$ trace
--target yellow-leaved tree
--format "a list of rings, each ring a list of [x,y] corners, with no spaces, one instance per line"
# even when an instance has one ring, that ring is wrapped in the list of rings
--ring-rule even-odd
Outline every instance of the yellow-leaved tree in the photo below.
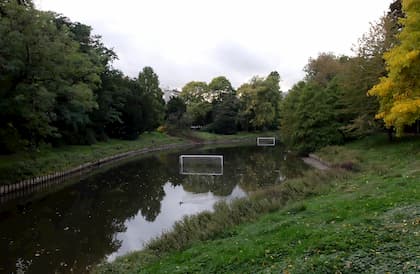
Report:
[[[376,116],[377,119],[383,119],[388,128],[394,126],[396,130],[397,136],[402,134],[405,125],[410,125],[416,122],[420,117],[420,0],[403,0],[402,4],[406,17],[401,20],[403,28],[397,37],[400,43],[384,54],[384,58],[387,65],[387,76],[381,78],[379,84],[375,85],[367,94],[374,95],[378,97],[380,105],[379,111]]]

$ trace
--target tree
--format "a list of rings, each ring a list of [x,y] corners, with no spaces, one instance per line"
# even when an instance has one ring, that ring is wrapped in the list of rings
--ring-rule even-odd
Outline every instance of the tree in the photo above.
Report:
[[[403,133],[404,126],[414,124],[420,117],[420,79],[419,75],[420,67],[420,14],[420,7],[417,1],[409,0],[403,0],[402,5],[406,18],[401,19],[403,27],[402,31],[397,36],[400,43],[384,54],[384,58],[387,65],[387,76],[381,78],[379,84],[375,85],[369,92],[370,95],[374,95],[379,99],[380,107],[376,118],[383,120],[388,128],[395,127],[398,136]]]
[[[171,97],[166,106],[166,117],[173,116],[175,120],[176,119],[179,120],[186,111],[186,105],[182,99],[183,98],[177,97]]]
[[[342,57],[342,68],[335,77],[340,88],[340,94],[338,99],[340,107],[339,111],[343,124],[342,130],[347,138],[355,138],[372,133],[383,127],[383,123],[375,119],[375,114],[379,107],[378,101],[373,97],[366,96],[367,92],[375,85],[379,82],[379,78],[386,75],[385,61],[382,55],[391,48],[398,42],[395,35],[399,30],[398,16],[402,16],[401,8],[397,0],[392,4],[388,13],[376,22],[371,24],[370,30],[360,38],[357,45],[353,50],[356,55],[355,57]]]
[[[163,93],[159,86],[159,81],[158,76],[151,67],[145,67],[139,74],[137,81],[139,85],[139,87],[142,91],[143,95],[141,99],[142,100],[143,116],[144,121],[143,121],[145,130],[153,130],[163,123],[165,114],[165,103],[163,99]]]
[[[58,145],[62,143],[79,144],[90,144],[99,139],[104,140],[109,136],[128,139],[137,138],[140,133],[146,130],[152,130],[162,123],[165,113],[158,77],[151,67],[144,68],[137,79],[130,79],[112,68],[112,63],[117,57],[114,51],[103,44],[100,36],[92,35],[92,28],[51,12],[37,11],[30,0],[0,1],[0,153],[9,153],[28,148],[35,149],[43,142]]]
[[[115,130],[114,126],[118,127],[123,123],[122,118],[122,114],[124,110],[124,107],[127,102],[127,98],[130,94],[129,85],[130,80],[125,77],[121,71],[112,69],[106,69],[101,75],[101,87],[95,91],[96,99],[99,107],[91,113],[91,124],[96,134],[96,138],[100,140],[106,140],[108,136],[119,137],[119,135]]]
[[[320,85],[325,87],[328,83],[330,81],[341,71],[342,65],[341,58],[336,56],[331,53],[320,53],[316,59],[310,58],[308,63],[305,67],[304,70],[306,73],[305,81],[313,81]]]
[[[84,54],[79,51],[79,44],[70,36],[67,27],[58,28],[54,22],[56,17],[55,13],[37,11],[30,5],[9,1],[1,3],[2,15],[0,21],[0,70],[1,123],[0,138],[2,152],[14,150],[21,146],[37,147],[40,142],[59,138],[63,136],[71,136],[89,122],[89,113],[97,107],[92,90],[100,84],[98,73],[101,69],[91,62]]]
[[[190,116],[194,125],[206,125],[212,122],[211,115],[212,106],[211,102],[211,98],[208,85],[204,82],[193,81],[186,84],[182,89],[180,96],[183,99],[187,106],[187,112]]]
[[[267,86],[269,94],[268,97],[271,97],[272,103],[272,105],[274,109],[274,118],[272,123],[269,127],[272,129],[276,129],[279,127],[280,119],[280,109],[281,101],[283,98],[282,92],[280,88],[280,82],[281,78],[278,72],[276,71],[272,71],[267,77],[265,81],[265,85]]]
[[[49,115],[52,111],[54,103],[54,94],[40,81],[34,85],[32,79],[37,78],[44,78],[39,76],[46,70],[40,67],[39,61],[47,62],[52,59],[47,59],[45,51],[49,46],[38,40],[49,36],[45,32],[41,32],[41,26],[47,19],[45,14],[41,14],[34,10],[14,1],[10,2],[2,2],[0,5],[2,12],[0,19],[0,107],[1,111],[0,128],[0,152],[11,152],[27,145],[34,146],[43,139],[56,133],[56,129],[50,125],[53,115]],[[54,29],[46,28],[46,31],[54,32]],[[38,66],[42,71],[37,71]]]
[[[339,88],[337,103],[338,107],[337,111],[340,119],[343,125],[341,129],[347,139],[356,138],[370,134],[376,131],[380,128],[380,124],[375,121],[374,116],[378,108],[377,100],[371,97],[366,96],[367,91],[377,82],[381,72],[381,64],[372,59],[367,59],[360,57],[351,57],[345,64],[341,73],[336,76],[335,80]],[[365,69],[370,66],[373,69]]]
[[[137,139],[141,133],[145,131],[144,118],[144,113],[142,97],[143,97],[143,91],[140,86],[137,80],[126,77],[120,82],[119,89],[122,89],[124,101],[117,109],[121,114],[120,119],[116,120],[107,127],[107,132],[113,137],[131,140]]]
[[[188,122],[185,115],[187,110],[187,107],[184,101],[179,97],[171,97],[166,106],[166,127],[167,127],[169,131],[175,130],[179,130],[187,127],[188,123]]]
[[[77,97],[66,90],[62,88],[57,94],[57,103],[56,105],[57,119],[54,123],[66,143],[77,144],[91,144],[96,142],[96,135],[92,124],[95,123],[92,119],[96,110],[100,107],[97,100],[101,94],[98,92],[101,86],[102,81],[101,76],[107,69],[108,63],[112,61],[117,56],[112,51],[108,51],[106,55],[101,52],[102,48],[106,49],[100,41],[100,37],[91,35],[92,27],[77,22],[73,23],[67,18],[60,15],[55,15],[55,24],[58,29],[67,33],[72,40],[77,43],[77,47],[78,59],[73,59],[74,65],[69,65],[73,70],[69,72],[68,76],[73,83],[77,83],[91,93],[93,104],[91,105],[85,104],[89,101],[82,98],[77,101],[73,100]]]
[[[218,103],[214,105],[213,113],[214,117],[213,118],[213,123],[208,128],[216,133],[221,134],[233,134],[237,132],[237,128],[239,107],[239,101],[234,94],[223,94],[223,100]]]
[[[279,86],[280,77],[277,72],[273,72],[265,78],[254,77],[249,83],[244,84],[240,87],[239,87],[237,92],[240,99],[241,105],[240,118],[243,129],[253,128],[254,129],[277,128],[279,124],[279,117],[280,113],[279,109],[281,98],[282,98]]]
[[[225,77],[223,76],[218,76],[220,77],[213,78],[211,82],[209,83],[208,87],[210,91],[211,97],[211,101],[215,100],[217,101],[221,101],[223,96],[229,94],[234,94],[234,89],[231,84],[229,80]]]
[[[188,83],[183,87],[180,95],[181,97],[187,105],[194,103],[197,103],[204,102],[209,92],[209,88],[207,84],[204,82],[192,81]]]
[[[301,154],[305,154],[313,151],[323,146],[342,143],[343,137],[340,131],[341,124],[337,118],[337,99],[338,87],[335,81],[330,82],[327,87],[323,87],[315,82],[304,82],[302,81],[293,86],[283,101],[281,111],[281,129],[280,131],[283,142]]]

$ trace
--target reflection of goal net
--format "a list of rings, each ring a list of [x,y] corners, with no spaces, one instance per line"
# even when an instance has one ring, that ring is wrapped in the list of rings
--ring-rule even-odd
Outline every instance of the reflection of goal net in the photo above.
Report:
[[[257,137],[257,146],[275,146],[276,141],[275,138],[276,137]]]
[[[180,174],[185,175],[223,175],[223,155],[179,155],[180,169]]]

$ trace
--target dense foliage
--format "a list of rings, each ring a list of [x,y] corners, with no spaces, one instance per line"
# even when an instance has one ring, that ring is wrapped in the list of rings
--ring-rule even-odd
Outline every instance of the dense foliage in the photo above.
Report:
[[[281,107],[281,135],[284,142],[301,153],[308,153],[326,145],[339,144],[346,140],[361,137],[384,128],[384,124],[375,118],[383,119],[391,138],[394,126],[398,135],[402,134],[405,126],[419,124],[420,117],[419,56],[418,32],[420,24],[419,17],[419,7],[417,1],[397,1],[390,5],[390,11],[375,24],[372,24],[370,31],[361,38],[355,50],[356,55],[352,57],[346,56],[336,56],[331,53],[322,53],[316,58],[310,58],[305,68],[306,75],[303,81],[296,84],[286,96]],[[379,104],[375,97],[367,97],[367,93],[379,97]],[[419,132],[419,126],[413,132]]]
[[[339,56],[332,53],[321,53],[315,58],[310,58],[304,69],[306,74],[303,80],[295,85],[285,96],[280,89],[280,75],[275,70],[265,77],[255,76],[236,90],[225,76],[217,76],[208,83],[201,81],[191,81],[184,86],[179,97],[171,99],[165,107],[158,76],[151,67],[145,67],[136,78],[130,78],[112,67],[112,63],[117,57],[113,50],[106,47],[99,36],[92,35],[92,28],[54,13],[36,10],[31,1],[6,0],[0,3],[0,154],[11,153],[24,149],[38,149],[41,144],[90,144],[110,138],[135,139],[143,132],[159,128],[175,134],[191,127],[220,134],[233,134],[239,131],[247,131],[280,129],[282,141],[300,153],[307,153],[325,145],[341,143],[349,139],[357,138],[388,127],[391,137],[394,127],[399,135],[410,125],[418,125],[414,132],[420,131],[419,32],[419,5],[414,0],[394,1],[390,6],[390,10],[363,35],[354,51],[355,56]]]
[[[131,139],[137,138],[142,131],[155,129],[164,119],[164,105],[157,75],[153,72],[152,68],[144,68],[137,79],[130,79],[112,67],[112,61],[117,58],[114,52],[104,46],[99,36],[92,35],[90,27],[80,23],[75,23],[58,14],[36,10],[31,1],[17,1],[12,0],[0,2],[0,153],[10,153],[24,148],[35,149],[42,143],[61,144],[90,144],[108,137]]]
[[[241,101],[241,107],[240,116],[242,129],[274,129],[278,127],[279,123],[279,108],[282,97],[282,94],[279,86],[280,78],[279,74],[276,71],[272,72],[265,78],[254,77],[250,82],[242,85],[238,90],[238,94]]]
[[[340,130],[341,124],[338,117],[339,104],[337,102],[338,92],[335,82],[330,83],[327,87],[322,87],[318,84],[313,82],[299,82],[289,92],[284,101],[282,107],[282,115],[281,132],[285,143],[294,148],[301,153],[305,153],[313,151],[322,144],[334,144],[343,142],[343,136]]]
[[[229,80],[223,76],[216,77],[209,83],[193,81],[186,84],[183,88],[181,93],[181,97],[187,105],[187,114],[190,118],[193,125],[200,126],[209,131],[224,134],[232,134],[239,130],[253,130],[276,129],[279,127],[280,104],[282,97],[282,93],[279,86],[280,78],[279,72],[273,71],[265,78],[261,78],[257,76],[253,77],[250,82],[242,85],[236,91],[232,86]]]
[[[406,16],[401,22],[403,27],[401,32],[397,36],[399,40],[399,44],[384,54],[388,72],[386,77],[382,77],[380,83],[373,87],[368,93],[379,98],[380,108],[376,117],[384,120],[387,127],[395,127],[398,135],[403,132],[404,126],[414,124],[420,117],[420,6],[418,1],[407,0],[402,2],[403,6],[403,10]]]

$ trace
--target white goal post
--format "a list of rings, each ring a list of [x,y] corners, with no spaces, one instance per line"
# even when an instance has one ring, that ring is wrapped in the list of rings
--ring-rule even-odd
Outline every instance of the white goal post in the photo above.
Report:
[[[257,137],[257,146],[275,146],[276,144],[276,138],[274,137]]]
[[[207,175],[218,176],[223,175],[223,155],[179,155],[180,173],[182,175]]]

